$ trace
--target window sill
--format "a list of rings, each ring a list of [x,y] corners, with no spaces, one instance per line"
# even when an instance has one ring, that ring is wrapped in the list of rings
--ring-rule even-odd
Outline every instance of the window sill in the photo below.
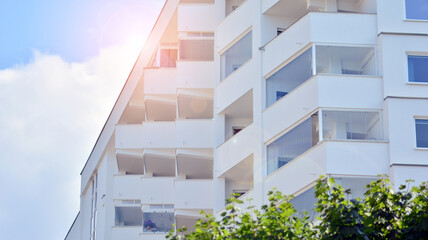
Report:
[[[403,19],[403,21],[408,22],[423,22],[428,23],[428,19]]]
[[[410,85],[417,85],[424,86],[428,86],[428,82],[408,82],[405,84]]]
[[[428,146],[427,148],[423,147],[416,147],[415,150],[420,151],[428,151]]]

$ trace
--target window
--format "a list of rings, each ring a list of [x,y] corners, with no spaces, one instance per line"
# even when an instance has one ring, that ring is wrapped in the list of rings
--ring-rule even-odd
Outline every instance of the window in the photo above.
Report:
[[[428,1],[424,0],[406,0],[406,17],[407,19],[424,20],[428,20]]]
[[[214,57],[214,40],[208,39],[183,39],[185,40],[180,40],[180,60],[206,61],[213,61]]]
[[[143,217],[143,232],[165,233],[173,229],[174,219],[174,205],[166,205],[158,204],[154,205],[145,206],[143,212],[144,210]]]
[[[287,94],[304,82],[309,79],[312,75],[312,48],[310,48],[282,68],[267,79],[266,85],[267,97],[267,107],[268,107]]]
[[[428,148],[428,119],[417,119],[415,120],[416,128],[416,146],[420,148]]]
[[[327,111],[322,111],[323,140],[382,140],[382,133],[380,121],[380,112],[375,111],[371,112],[353,111]]]
[[[132,206],[125,206],[115,207],[115,226],[141,226],[142,224],[142,220],[143,218],[141,208],[140,206],[134,206],[136,205]]]
[[[285,28],[279,28],[278,26],[277,31],[277,36],[281,34],[281,33],[285,31]]]
[[[230,75],[230,74],[238,69],[252,57],[252,32],[249,32],[237,42],[224,52],[221,56],[221,78],[222,80]]]
[[[428,83],[428,56],[413,56],[409,55],[408,58],[408,66],[409,82],[423,82]]]
[[[353,47],[331,46],[316,46],[316,70],[317,74],[327,73],[330,74],[357,75],[376,75],[375,56],[375,52],[373,47]]]
[[[306,120],[267,146],[267,174],[270,174],[279,168],[285,165],[295,158],[303,153],[317,144],[319,139],[318,126],[318,114],[316,113]]]

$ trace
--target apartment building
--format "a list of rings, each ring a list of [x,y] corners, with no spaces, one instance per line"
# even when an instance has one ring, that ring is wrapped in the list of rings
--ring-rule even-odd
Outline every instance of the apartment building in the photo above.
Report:
[[[80,239],[163,239],[172,226],[192,226],[199,217],[201,210],[217,215],[225,206],[225,200],[231,193],[238,193],[243,200],[252,198],[251,204],[259,206],[267,201],[266,193],[275,187],[286,194],[293,194],[296,208],[309,210],[314,201],[314,184],[320,175],[334,178],[355,196],[362,195],[366,184],[381,174],[389,175],[396,188],[407,179],[414,179],[417,183],[428,179],[428,2],[423,0],[168,0],[165,5],[81,173],[81,209],[65,239],[69,240]]]

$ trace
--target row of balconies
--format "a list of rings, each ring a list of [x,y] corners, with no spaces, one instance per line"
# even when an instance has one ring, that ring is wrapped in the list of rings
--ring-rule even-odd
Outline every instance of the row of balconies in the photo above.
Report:
[[[214,205],[214,188],[212,179],[179,179],[171,177],[158,177],[156,178],[146,177],[139,175],[114,175],[113,186],[115,190],[114,193],[114,199],[140,199],[142,204],[173,204],[175,210],[204,210],[212,209]]]

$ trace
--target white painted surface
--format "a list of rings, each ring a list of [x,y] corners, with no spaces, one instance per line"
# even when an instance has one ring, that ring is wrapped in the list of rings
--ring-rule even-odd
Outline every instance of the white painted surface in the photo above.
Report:
[[[214,4],[180,4],[178,7],[178,31],[183,32],[214,32],[215,25],[215,17]],[[197,21],[194,20],[197,19]]]
[[[201,119],[202,120],[178,120],[175,122],[144,122],[143,124],[127,125],[117,125],[116,130],[116,147],[119,148],[130,149],[153,148],[210,148],[214,147],[214,121]],[[190,132],[189,129],[193,129]]]
[[[141,204],[173,204],[174,200],[174,194],[173,196],[174,186],[174,178],[164,177],[157,177],[153,178],[145,177],[141,175],[114,175],[114,199],[119,200],[141,200]]]
[[[215,84],[214,78],[215,74],[214,75],[215,69],[213,61],[177,61],[177,88],[214,88]]]
[[[222,111],[238,99],[247,92],[253,88],[255,79],[256,65],[254,61],[250,60],[238,69],[232,73],[219,84],[217,85],[215,95],[215,114]]]
[[[233,41],[238,39],[243,33],[251,27],[252,20],[253,16],[252,13],[256,14],[254,6],[256,4],[258,4],[258,1],[248,0],[242,4],[234,11],[230,14],[217,26],[215,36],[215,48],[219,50],[219,51],[223,51],[230,46]]]
[[[67,235],[64,240],[80,240],[80,223],[81,219],[80,218],[80,213],[76,218]]]
[[[190,179],[186,180],[175,180],[174,193],[174,209],[213,209],[214,205],[214,191],[213,180],[203,180]]]
[[[139,235],[142,231],[142,226],[130,227],[118,227],[114,226],[116,227],[112,227],[112,231],[111,239],[114,240],[123,240],[134,239],[138,239]]]
[[[175,94],[177,86],[177,68],[146,68],[144,71],[144,94]]]
[[[395,32],[396,33],[428,33],[428,24],[424,21],[406,20],[405,13],[405,0],[397,0],[393,1],[387,0],[377,0],[377,9],[378,13],[377,15],[379,24],[378,25],[378,32],[381,33]]]
[[[389,49],[381,52],[382,63],[381,68],[383,72],[384,82],[384,97],[389,96],[412,97],[428,97],[428,83],[425,84],[409,83],[408,76],[408,62],[407,55],[421,55],[419,54],[428,55],[428,50],[427,37],[419,36],[403,36],[383,35],[379,39],[379,44],[381,44],[383,49]]]
[[[415,117],[428,117],[428,99],[398,99],[388,98],[385,102],[385,109],[387,109],[388,129],[385,130],[389,132],[389,138],[390,146],[389,155],[391,164],[415,164],[428,165],[428,149],[416,149],[416,142]],[[428,178],[428,174],[427,176],[424,178]]]
[[[257,129],[255,125],[252,124],[247,127],[235,135],[216,149],[217,169],[218,173],[215,173],[215,178],[221,175],[244,159],[249,156],[260,143],[260,141],[257,137]]]
[[[427,181],[428,171],[428,166],[392,166],[391,169],[391,180],[394,185],[395,190],[398,190],[399,186],[404,184],[404,185],[412,187],[413,186],[417,186],[421,183]],[[406,180],[412,180],[415,182],[407,183],[406,183]]]

